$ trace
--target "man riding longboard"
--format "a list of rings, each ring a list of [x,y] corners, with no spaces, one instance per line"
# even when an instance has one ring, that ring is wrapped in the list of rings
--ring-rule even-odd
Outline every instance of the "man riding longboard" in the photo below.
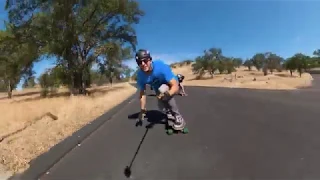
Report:
[[[139,119],[143,119],[146,115],[146,96],[145,92],[147,83],[149,84],[155,92],[158,99],[158,106],[160,110],[165,111],[166,115],[169,109],[174,117],[173,123],[173,129],[178,130],[183,130],[186,124],[183,117],[180,113],[177,105],[175,100],[173,96],[179,93],[179,81],[176,75],[172,71],[169,65],[165,64],[162,60],[152,60],[152,58],[149,51],[143,49],[139,49],[136,53],[135,59],[137,64],[140,68],[137,73],[137,82],[138,88],[140,92],[140,105],[141,110],[139,115]],[[165,92],[160,92],[159,89],[162,84],[168,85],[169,90]]]

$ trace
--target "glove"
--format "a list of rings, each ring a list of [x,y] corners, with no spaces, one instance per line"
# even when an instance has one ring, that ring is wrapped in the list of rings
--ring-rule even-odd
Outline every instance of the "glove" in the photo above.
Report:
[[[144,109],[142,109],[139,114],[139,120],[144,120],[146,116],[146,110]]]
[[[160,93],[158,96],[159,99],[163,101],[168,101],[173,97],[167,92],[163,93]]]

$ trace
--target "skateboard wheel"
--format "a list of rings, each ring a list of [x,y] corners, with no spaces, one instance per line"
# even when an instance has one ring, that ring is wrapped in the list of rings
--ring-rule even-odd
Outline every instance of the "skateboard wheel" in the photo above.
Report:
[[[185,134],[189,132],[188,128],[184,128],[184,129],[181,131]]]
[[[168,129],[167,132],[168,135],[172,135],[173,134],[173,130],[172,129]]]

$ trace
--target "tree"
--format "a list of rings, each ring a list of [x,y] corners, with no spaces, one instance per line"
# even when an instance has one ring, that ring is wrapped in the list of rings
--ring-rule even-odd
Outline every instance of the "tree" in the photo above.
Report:
[[[12,33],[12,27],[10,24],[6,24],[6,30],[0,32],[0,78],[4,84],[7,88],[8,98],[12,98],[12,92],[23,77],[27,79],[32,76],[34,72],[32,71],[33,63],[37,61],[39,57],[38,49],[36,45],[32,42],[21,42],[17,36]]]
[[[234,66],[238,68],[242,65],[243,61],[241,58],[231,58],[233,61]]]
[[[258,71],[259,71],[264,67],[265,63],[265,55],[262,53],[259,53],[255,54],[252,58],[252,62],[254,66],[255,66]]]
[[[318,49],[314,51],[313,54],[314,56],[319,57],[320,57],[320,49]]]
[[[112,86],[112,82],[113,78],[121,79],[120,78],[120,77],[122,73],[127,67],[122,64],[122,60],[126,60],[133,57],[130,47],[125,47],[124,49],[120,42],[109,42],[101,46],[95,51],[97,59],[96,61],[99,66],[100,71],[103,75],[104,73],[109,80],[109,82]]]
[[[205,51],[205,60],[206,58],[209,63],[208,64],[208,71],[210,74],[212,78],[213,76],[215,71],[218,69],[220,73],[224,73],[223,72],[225,69],[223,65],[223,61],[224,57],[220,48],[210,48],[210,49]]]
[[[203,56],[198,56],[197,58],[196,56],[195,62],[196,63],[192,64],[192,70],[194,74],[197,74],[197,79],[201,79],[206,72],[207,71],[210,69],[211,69],[211,73],[213,71],[213,67],[215,67],[214,62],[210,61]],[[211,68],[209,68],[210,66]]]
[[[132,73],[135,71],[128,66],[124,65],[123,66],[122,70],[123,68],[122,72],[123,71],[124,78],[129,80],[130,76],[131,78],[131,73]]]
[[[241,59],[227,58],[227,57],[222,61],[224,61],[224,65],[226,70],[228,74],[230,74],[235,71],[236,71],[235,67],[239,67],[241,65],[242,61]]]
[[[25,77],[24,82],[22,86],[24,88],[32,88],[36,85],[35,78],[36,77],[32,76],[28,78],[26,78]]]
[[[265,52],[265,57],[266,63],[265,61],[266,66],[266,70],[267,68],[271,73],[272,74],[276,68],[279,71],[281,68],[281,64],[283,60],[283,58],[273,53],[269,52],[267,52],[266,54]]]
[[[41,88],[41,96],[43,97],[47,97],[48,93],[52,93],[51,94],[55,92],[57,86],[58,86],[55,81],[56,80],[53,74],[52,73],[52,69],[50,70],[48,70],[41,74],[38,79]]]
[[[293,71],[295,71],[297,66],[296,65],[294,60],[291,56],[291,58],[289,58],[285,61],[284,65],[286,70],[289,70],[290,71],[290,75],[293,76]]]
[[[241,58],[237,58],[227,57],[222,54],[222,50],[219,48],[210,48],[209,50],[205,50],[203,56],[200,56],[196,57],[195,62],[196,63],[192,64],[192,69],[193,73],[198,75],[196,79],[200,79],[202,78],[204,74],[208,73],[212,76],[210,77],[213,78],[214,72],[218,69],[220,74],[226,72],[229,74],[234,71],[235,71],[235,67],[239,67],[242,63],[242,59]]]
[[[252,70],[253,62],[251,59],[248,59],[242,64],[247,67],[250,72]]]
[[[137,67],[135,71],[134,69],[134,72],[131,77],[131,79],[136,81],[137,80],[137,76],[139,69],[139,67]]]
[[[301,77],[303,70],[307,70],[307,61],[309,58],[309,57],[301,53],[299,53],[295,54],[292,58],[292,60],[293,60],[298,72],[299,72],[300,77]]]
[[[14,4],[7,0],[7,8],[9,11],[9,20],[17,26],[15,33],[22,37],[27,41],[33,41],[37,42],[41,45],[43,53],[57,57],[59,65],[65,68],[66,73],[68,77],[69,86],[72,93],[77,89],[80,94],[85,93],[86,86],[89,79],[90,73],[88,69],[97,58],[95,51],[102,46],[117,41],[122,45],[134,50],[137,43],[135,31],[132,24],[138,24],[140,17],[144,16],[144,12],[139,9],[139,5],[136,1],[124,0],[120,1],[114,0],[89,0],[78,1],[74,0],[66,1],[64,0],[50,1],[49,0],[28,2],[20,1]],[[34,14],[29,18],[22,18],[27,14]]]
[[[310,57],[305,55],[301,53],[296,53],[296,54],[289,58],[288,59],[285,63],[286,64],[286,68],[288,71],[289,69],[292,77],[292,71],[297,70],[299,73],[300,78],[302,74],[302,72],[307,70],[308,66],[308,59],[310,59]]]

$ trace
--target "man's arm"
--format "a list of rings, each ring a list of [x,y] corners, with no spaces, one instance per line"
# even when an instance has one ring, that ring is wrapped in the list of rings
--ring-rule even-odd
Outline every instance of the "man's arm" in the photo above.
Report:
[[[165,77],[166,81],[170,83],[169,84],[171,87],[169,91],[170,96],[171,96],[179,92],[179,83],[177,79],[176,78],[176,77],[172,71],[170,66],[166,64],[164,64],[163,72]]]
[[[145,87],[144,89],[140,89],[140,94],[139,99],[140,97],[140,102],[141,110],[146,110],[145,106],[146,108],[146,100]]]
[[[142,82],[140,81],[142,80],[138,80],[137,82],[138,88],[140,92],[139,95],[141,110],[145,110],[146,108],[145,109],[146,103],[146,95],[145,93],[146,89],[146,85]]]

